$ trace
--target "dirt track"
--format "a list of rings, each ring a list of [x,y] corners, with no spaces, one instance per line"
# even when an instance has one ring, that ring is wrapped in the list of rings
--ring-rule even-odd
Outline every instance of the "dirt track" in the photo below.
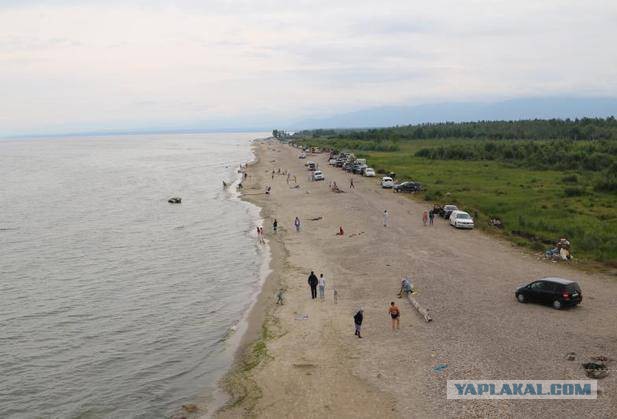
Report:
[[[355,189],[349,190],[349,174],[327,165],[325,155],[308,157],[319,163],[326,176],[326,182],[309,182],[307,171],[294,148],[273,142],[259,145],[260,162],[250,168],[244,191],[250,195],[272,185],[272,196],[254,195],[249,198],[278,220],[281,229],[277,235],[271,234],[271,219],[264,221],[275,259],[289,255],[277,277],[287,289],[285,306],[273,309],[270,325],[280,337],[267,342],[272,359],[256,369],[253,375],[263,394],[252,412],[262,417],[522,417],[556,417],[566,413],[572,417],[617,417],[617,361],[612,362],[610,376],[598,382],[601,393],[597,401],[447,401],[445,394],[446,379],[585,379],[580,363],[597,354],[617,359],[617,281],[605,276],[583,274],[564,265],[540,261],[520,249],[476,231],[457,231],[439,218],[432,227],[422,226],[421,213],[428,205],[377,187],[377,179],[354,177]],[[584,295],[583,304],[575,309],[558,311],[548,307],[518,303],[513,296],[516,286],[544,276],[559,276],[579,281]],[[404,301],[396,298],[401,276],[409,272],[418,291],[417,299],[431,310],[434,321],[428,324]],[[326,303],[311,301],[306,280],[309,271],[323,272],[328,281]],[[397,301],[402,310],[401,331],[391,332],[386,308],[390,301]],[[352,316],[358,306],[365,308],[364,339],[354,338]],[[271,169],[287,169],[297,176],[300,189],[290,189],[283,174],[271,178]],[[237,417],[247,406],[242,405],[222,413],[220,417]],[[333,179],[347,193],[333,194],[327,185]],[[296,233],[292,225],[295,215],[303,221],[302,232]],[[383,209],[390,211],[389,227],[383,227]],[[332,304],[332,286],[338,288],[339,304]],[[449,365],[442,373],[432,371],[433,366],[443,363]],[[565,360],[567,352],[576,352],[576,361]],[[346,236],[335,236],[340,224]],[[309,316],[307,320],[294,320],[303,313]],[[322,215],[322,221],[309,220]]]

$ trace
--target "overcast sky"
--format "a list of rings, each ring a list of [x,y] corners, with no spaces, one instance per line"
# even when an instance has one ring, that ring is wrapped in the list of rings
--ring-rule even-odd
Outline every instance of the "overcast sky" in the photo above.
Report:
[[[440,101],[490,100],[543,95],[617,96],[617,0],[507,0],[394,1],[330,0],[171,1],[141,0],[0,0],[0,134],[38,133],[127,128],[251,126],[258,122],[288,121],[387,104],[415,104]]]

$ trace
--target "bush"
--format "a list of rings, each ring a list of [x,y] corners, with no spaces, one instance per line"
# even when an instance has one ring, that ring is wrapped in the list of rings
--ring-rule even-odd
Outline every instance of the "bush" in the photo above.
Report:
[[[565,183],[578,183],[578,177],[576,174],[572,174],[564,177],[560,180]]]
[[[573,197],[582,196],[586,193],[584,188],[574,187],[569,187],[564,189],[564,195],[567,197]]]
[[[443,197],[443,193],[441,191],[437,190],[438,191],[432,191],[426,192],[424,197],[425,201],[437,201]]]

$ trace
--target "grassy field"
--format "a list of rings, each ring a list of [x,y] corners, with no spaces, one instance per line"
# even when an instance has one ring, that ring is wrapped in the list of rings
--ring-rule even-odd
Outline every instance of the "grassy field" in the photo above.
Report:
[[[498,232],[487,223],[491,217],[499,217],[504,223],[503,233],[517,243],[539,251],[546,249],[564,234],[572,243],[572,249],[575,260],[599,262],[617,268],[617,198],[615,194],[601,193],[594,190],[593,184],[599,174],[594,172],[571,172],[544,170],[532,170],[494,161],[433,160],[415,156],[416,151],[423,148],[447,145],[449,143],[463,144],[482,140],[418,140],[399,143],[398,151],[357,151],[355,155],[367,158],[369,166],[378,171],[395,172],[398,180],[416,180],[423,184],[425,191],[415,197],[427,201],[427,208],[432,202],[442,204],[453,203],[475,216],[478,227]],[[325,138],[301,140],[303,144],[325,147],[335,145],[336,141]]]

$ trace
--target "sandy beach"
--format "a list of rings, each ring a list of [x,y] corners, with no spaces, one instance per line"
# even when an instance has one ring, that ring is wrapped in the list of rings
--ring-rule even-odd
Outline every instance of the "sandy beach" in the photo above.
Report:
[[[581,272],[564,264],[547,262],[507,242],[476,231],[455,231],[444,219],[436,219],[434,226],[423,226],[421,213],[431,205],[379,188],[377,179],[353,176],[355,188],[349,188],[350,175],[327,164],[327,154],[308,155],[325,172],[325,182],[312,182],[296,148],[270,140],[256,142],[257,163],[249,165],[243,191],[244,198],[262,208],[266,236],[271,252],[271,274],[252,313],[244,353],[225,383],[234,400],[216,416],[223,419],[243,416],[305,418],[341,417],[345,418],[520,417],[556,417],[566,411],[573,417],[615,417],[617,413],[617,362],[612,360],[610,376],[597,382],[600,392],[597,400],[491,401],[446,401],[447,379],[586,379],[581,363],[593,356],[617,357],[617,281],[612,277]],[[516,287],[547,275],[577,280],[583,289],[584,302],[575,309],[558,311],[545,306],[518,303],[513,296]],[[429,309],[434,320],[428,324],[405,300],[397,297],[402,276],[410,275],[417,289],[416,300]],[[306,278],[312,270],[326,277],[326,301],[312,300]],[[401,329],[392,332],[387,309],[392,300],[401,307]],[[359,307],[364,308],[363,339],[354,336],[352,316]],[[275,292],[284,288],[284,305],[275,305]],[[333,193],[328,186],[333,179],[346,193]],[[285,175],[272,173],[280,168],[293,174],[289,184]],[[296,215],[302,221],[301,231],[296,233],[293,222]],[[389,210],[388,227],[383,226],[383,210]],[[569,352],[577,353],[574,362],[565,358]],[[278,232],[273,232],[272,221],[278,219]],[[338,304],[333,301],[333,288],[338,291]],[[267,186],[273,187],[270,195],[263,194]],[[341,225],[346,234],[336,235]]]

